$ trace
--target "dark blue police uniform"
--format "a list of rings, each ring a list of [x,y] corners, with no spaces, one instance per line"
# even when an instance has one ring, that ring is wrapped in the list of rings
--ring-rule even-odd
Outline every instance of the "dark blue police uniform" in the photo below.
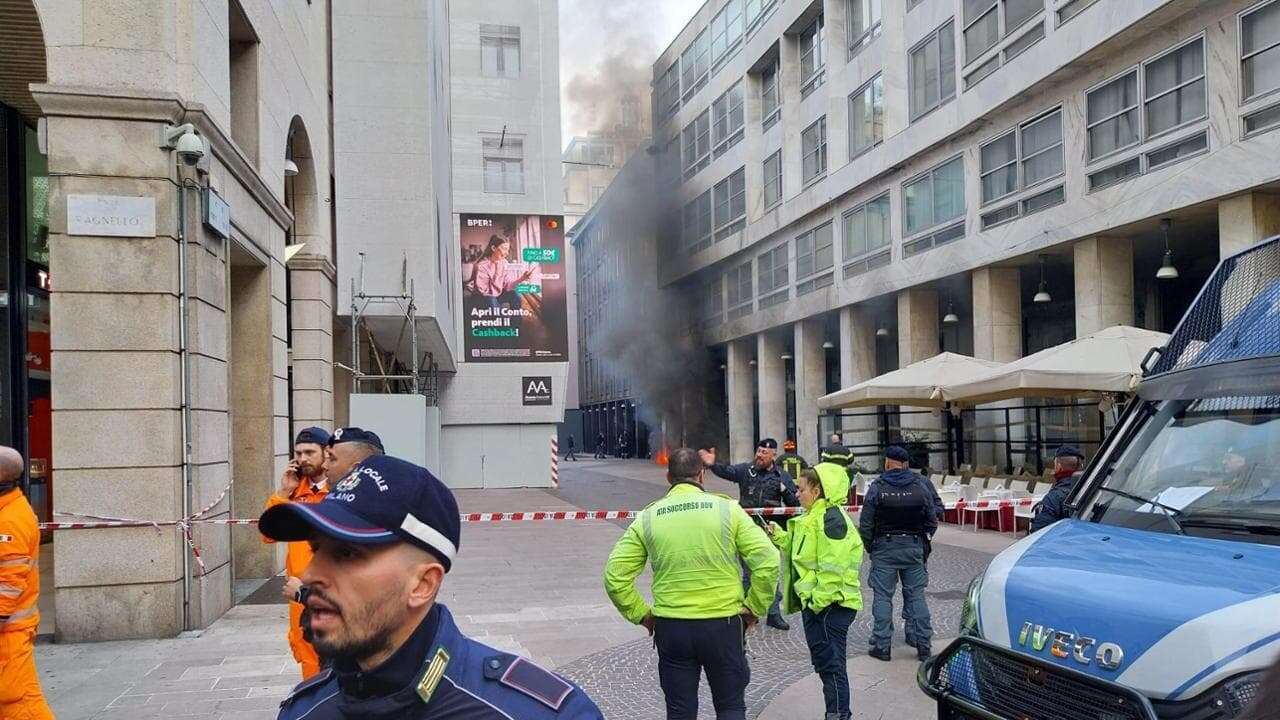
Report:
[[[544,718],[601,719],[604,715],[579,687],[528,660],[496,650],[463,636],[445,605],[435,603],[424,615],[407,640],[375,668],[363,672],[356,657],[334,656],[332,666],[296,687],[281,706],[280,720],[379,719],[432,720],[540,720]],[[386,455],[373,455],[356,467],[318,504],[282,503],[267,509],[259,519],[259,531],[269,538],[286,541],[314,540],[322,536],[348,544],[373,545],[408,543],[429,552],[447,574],[457,556],[461,531],[460,513],[450,488],[424,468]],[[320,552],[302,577],[311,585],[307,604],[317,603],[324,609],[326,589],[338,585],[341,568],[322,562]]]
[[[349,661],[338,661],[332,668],[299,685],[282,704],[279,720],[332,720],[343,719],[384,720],[492,720],[562,718],[593,720],[604,717],[594,703],[575,685],[528,660],[490,648],[461,634],[446,606],[437,604],[408,641],[379,667],[363,673]]]

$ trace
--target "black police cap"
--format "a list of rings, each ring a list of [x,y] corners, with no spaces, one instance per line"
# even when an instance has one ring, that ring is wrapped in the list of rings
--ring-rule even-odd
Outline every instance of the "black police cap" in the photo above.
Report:
[[[330,447],[347,442],[359,442],[374,446],[385,453],[385,449],[379,436],[373,432],[359,427],[346,427],[335,430],[328,443]]]

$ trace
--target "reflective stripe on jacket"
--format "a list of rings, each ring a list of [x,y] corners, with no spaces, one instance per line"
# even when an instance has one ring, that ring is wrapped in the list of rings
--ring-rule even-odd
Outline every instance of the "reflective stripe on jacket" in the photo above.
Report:
[[[740,613],[744,606],[757,616],[764,616],[772,600],[779,572],[778,553],[765,534],[731,498],[706,492],[697,485],[682,483],[674,485],[666,496],[648,506],[617,542],[607,561],[604,574],[605,590],[621,614],[629,621],[637,624],[650,612],[657,617],[681,619],[702,619],[728,617]],[[653,564],[652,608],[635,588],[635,579],[643,572],[646,562]],[[751,587],[744,597],[739,557],[751,571]]]
[[[774,542],[781,548],[783,557],[783,611],[789,614],[805,608],[818,612],[834,603],[856,611],[863,608],[859,571],[863,560],[863,543],[854,523],[842,505],[847,503],[849,483],[845,466],[825,461],[815,466],[825,493],[805,513],[789,520],[785,530],[778,529],[773,536]]]
[[[38,557],[40,544],[38,521],[32,508],[20,489],[16,488],[0,496],[0,632],[22,631],[38,627],[39,615],[37,604],[39,585]]]

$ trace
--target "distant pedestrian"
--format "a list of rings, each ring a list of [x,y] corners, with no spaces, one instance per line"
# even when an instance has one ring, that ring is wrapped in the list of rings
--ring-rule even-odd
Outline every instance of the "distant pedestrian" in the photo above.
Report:
[[[729,498],[703,491],[704,465],[696,451],[682,447],[671,452],[666,476],[671,487],[666,496],[648,506],[624,533],[609,555],[604,574],[605,589],[616,608],[630,622],[644,625],[653,636],[658,656],[658,671],[669,720],[692,720],[698,716],[698,690],[701,673],[705,670],[718,720],[743,720],[745,716],[745,691],[751,675],[745,652],[745,633],[766,611],[777,582],[779,558],[767,535]],[[635,583],[648,562],[653,566],[652,608],[637,590]],[[745,592],[739,578],[739,562],[751,569],[751,585]]]
[[[859,531],[864,545],[870,548],[871,566],[869,582],[874,594],[872,610],[874,623],[870,656],[883,661],[890,661],[890,649],[893,632],[892,600],[899,578],[903,585],[904,603],[909,606],[908,614],[915,623],[912,634],[919,660],[927,659],[931,652],[932,626],[925,594],[928,578],[925,560],[928,540],[938,528],[934,502],[919,476],[910,470],[908,452],[900,446],[891,446],[886,450],[885,471],[876,482],[869,485],[860,518]]]
[[[782,549],[787,573],[782,579],[785,613],[800,611],[813,667],[822,681],[826,720],[850,720],[851,702],[846,658],[848,629],[863,606],[859,573],[863,558],[863,543],[852,520],[843,506],[847,504],[850,482],[844,466],[824,461],[814,468],[802,470],[797,494],[806,513],[787,521],[785,530],[775,523],[770,523],[772,539]]]
[[[567,441],[566,445],[567,449],[564,459],[569,460],[578,461],[575,452],[575,439],[572,434],[567,437]]]
[[[606,437],[604,432],[600,431],[597,436],[594,455],[595,459],[604,459],[606,456]]]
[[[829,436],[828,443],[830,445],[834,445],[843,446],[843,439],[841,433],[835,432]]]

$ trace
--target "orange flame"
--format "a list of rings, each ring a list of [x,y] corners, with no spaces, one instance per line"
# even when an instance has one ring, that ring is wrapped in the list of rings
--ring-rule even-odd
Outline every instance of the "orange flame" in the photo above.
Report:
[[[664,446],[659,450],[654,459],[657,464],[664,467],[668,465],[669,455],[668,449]]]

